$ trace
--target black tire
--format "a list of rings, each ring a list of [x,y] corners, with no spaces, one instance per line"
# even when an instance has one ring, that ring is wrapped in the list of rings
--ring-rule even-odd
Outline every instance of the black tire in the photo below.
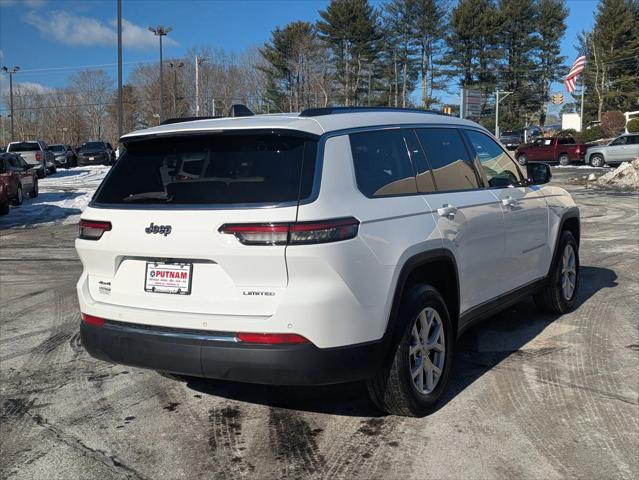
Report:
[[[575,306],[580,284],[580,270],[578,246],[575,239],[570,231],[563,231],[559,240],[556,257],[552,266],[548,280],[545,286],[534,295],[534,300],[538,307],[547,312],[555,314],[563,314],[572,310]],[[568,246],[570,246],[574,253],[575,277],[575,285],[571,296],[568,299],[562,287],[563,256]]]
[[[4,203],[0,204],[0,216],[9,214],[10,208],[8,201],[7,203]]]
[[[38,168],[36,173],[38,179],[41,179],[46,177],[46,170],[42,168]]]
[[[593,154],[590,158],[590,165],[594,167],[602,167],[606,164],[605,163],[604,157],[600,154]]]
[[[34,184],[33,188],[31,192],[29,192],[29,197],[31,198],[35,198],[38,196],[39,192],[39,188],[37,178],[34,183]]]
[[[23,193],[22,186],[18,184],[16,196],[12,201],[13,206],[18,206],[22,205],[23,201]]]
[[[568,155],[567,154],[563,154],[559,156],[559,164],[563,166],[568,166],[570,163],[570,159]]]
[[[403,329],[398,345],[394,345],[395,351],[391,364],[386,366],[374,377],[367,381],[368,392],[374,404],[381,410],[390,414],[414,417],[420,417],[429,413],[445,391],[452,367],[455,341],[452,325],[446,305],[438,291],[433,286],[420,284],[413,287],[404,295],[400,308],[398,320]],[[419,314],[426,308],[430,308],[436,311],[440,318],[444,334],[445,355],[441,374],[431,393],[419,393],[410,373],[410,361],[409,351],[411,344],[411,333]]]
[[[56,173],[57,172],[57,168],[54,166],[53,166],[48,170],[48,174],[51,175]]]
[[[523,166],[527,165],[528,162],[526,156],[524,155],[520,155],[516,157],[519,164]]]

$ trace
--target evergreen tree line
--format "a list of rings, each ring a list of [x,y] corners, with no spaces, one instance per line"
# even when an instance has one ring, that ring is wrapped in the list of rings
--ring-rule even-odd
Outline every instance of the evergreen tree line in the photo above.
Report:
[[[561,56],[561,42],[565,34],[568,11],[564,0],[460,0],[454,3],[449,0],[390,0],[375,8],[368,0],[332,0],[315,23],[296,21],[273,31],[270,39],[260,51],[265,61],[265,100],[273,110],[296,111],[309,107],[336,105],[376,105],[430,109],[441,104],[439,95],[443,92],[456,94],[461,87],[482,91],[483,99],[479,121],[490,127],[494,119],[494,92],[498,89],[512,93],[500,106],[500,122],[514,129],[533,119],[543,125],[553,82],[561,81],[574,59]],[[579,50],[588,56],[588,67],[585,72],[587,92],[586,111],[591,117],[611,108],[630,108],[638,102],[639,9],[637,0],[602,0],[597,12],[595,29],[581,36]],[[594,112],[592,106],[596,103],[599,112]],[[596,12],[582,12],[587,16]]]
[[[561,56],[560,43],[565,34],[567,10],[564,0],[392,0],[373,6],[366,0],[332,0],[315,23],[296,21],[275,30],[262,48],[251,48],[237,54],[209,48],[192,49],[182,58],[166,59],[163,82],[165,117],[195,116],[195,56],[207,59],[200,66],[200,115],[225,115],[232,103],[244,103],[257,113],[300,111],[305,108],[338,105],[358,105],[430,108],[441,108],[442,93],[458,94],[460,86],[484,92],[480,122],[492,129],[494,120],[494,92],[498,89],[512,93],[499,104],[501,129],[521,127],[527,122],[544,124],[552,83],[563,79],[574,59]],[[68,87],[44,90],[20,83],[20,73],[14,77],[14,98],[16,139],[37,138],[51,143],[64,141],[76,144],[96,138],[117,142],[117,98],[113,76],[102,69],[71,74]],[[579,35],[574,55],[586,54],[588,62],[581,78],[585,84],[585,121],[600,119],[608,110],[639,111],[639,0],[600,0],[597,10],[582,15],[594,15],[594,29]],[[159,65],[155,62],[137,66],[127,79],[124,89],[124,131],[130,131],[159,123]],[[9,141],[9,99],[6,91],[0,115],[2,143]],[[578,110],[579,90],[573,99],[564,91],[565,111]]]

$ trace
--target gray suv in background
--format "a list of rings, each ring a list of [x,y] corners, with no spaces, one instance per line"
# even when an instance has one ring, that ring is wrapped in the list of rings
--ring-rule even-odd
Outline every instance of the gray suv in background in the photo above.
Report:
[[[639,157],[639,133],[625,134],[616,138],[606,145],[591,147],[587,148],[585,163],[597,167],[601,167],[605,164],[611,165],[633,160]]]

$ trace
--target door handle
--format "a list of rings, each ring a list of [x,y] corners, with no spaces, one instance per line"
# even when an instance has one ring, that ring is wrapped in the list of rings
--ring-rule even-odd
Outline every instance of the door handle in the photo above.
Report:
[[[510,196],[505,196],[507,197],[502,198],[501,202],[503,206],[506,206],[513,207],[517,204],[517,200],[516,200]]]
[[[443,217],[454,218],[456,211],[457,213],[457,208],[449,204],[443,204],[442,207],[437,209],[437,212],[440,217]]]

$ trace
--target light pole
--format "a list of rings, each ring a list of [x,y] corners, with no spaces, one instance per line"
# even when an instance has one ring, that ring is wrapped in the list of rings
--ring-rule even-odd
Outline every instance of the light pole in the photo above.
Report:
[[[10,69],[3,65],[2,70],[8,73],[10,82],[10,105],[11,127],[11,138],[12,143],[14,140],[14,115],[13,98],[12,77],[20,68],[19,66],[15,66]]]
[[[158,27],[148,27],[148,30],[152,32],[155,35],[159,37],[160,55],[160,103],[159,108],[160,124],[163,117],[163,69],[162,46],[162,37],[167,35],[172,31],[172,27],[169,26],[165,27],[161,25],[156,26]]]
[[[495,136],[498,140],[499,136],[499,106],[500,100],[502,100],[508,96],[509,95],[513,93],[514,92],[507,92],[501,91],[498,89],[496,90],[495,121]],[[501,99],[500,97],[501,94]]]
[[[0,147],[6,147],[5,140],[5,120],[6,116],[4,115],[0,115],[0,122],[2,126],[2,140],[0,144]]]
[[[196,54],[195,59],[195,97],[196,109],[195,116],[199,118],[199,112],[200,108],[199,103],[199,66],[204,62],[208,61],[209,57],[198,57]]]
[[[117,33],[118,55],[118,103],[117,107],[118,117],[118,142],[123,133],[123,103],[122,80],[122,4],[121,0],[117,0]]]
[[[168,62],[168,66],[174,71],[173,94],[173,116],[177,118],[177,69],[184,66],[184,62]]]

